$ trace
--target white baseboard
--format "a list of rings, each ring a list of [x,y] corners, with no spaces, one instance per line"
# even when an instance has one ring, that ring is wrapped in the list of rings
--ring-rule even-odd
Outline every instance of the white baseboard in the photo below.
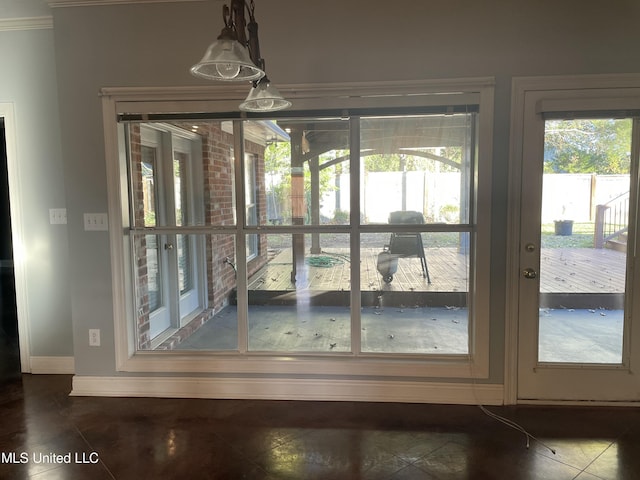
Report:
[[[71,396],[150,397],[193,398],[238,399],[348,401],[467,404],[503,405],[503,385],[495,385],[448,383],[433,383],[402,381],[348,380],[326,379],[214,378],[172,377],[111,377],[74,376]]]
[[[48,356],[31,356],[29,360],[30,368],[30,373],[35,374],[75,374],[75,360],[73,356],[68,357]]]

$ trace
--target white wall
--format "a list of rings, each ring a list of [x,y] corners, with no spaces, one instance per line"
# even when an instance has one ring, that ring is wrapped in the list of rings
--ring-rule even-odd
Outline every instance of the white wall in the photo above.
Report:
[[[12,194],[16,196],[22,209],[19,219],[23,243],[13,247],[25,253],[18,258],[24,262],[25,282],[27,296],[26,319],[30,333],[30,355],[40,357],[68,357],[73,355],[72,328],[68,267],[68,241],[66,225],[49,225],[49,209],[66,207],[64,168],[61,151],[56,77],[52,28],[4,31],[0,21],[0,103],[13,104],[15,122],[19,184],[10,186]],[[26,1],[11,13],[29,16],[44,14],[40,1],[34,10],[28,10]],[[2,4],[0,14],[8,13],[9,4]]]
[[[427,2],[412,0],[256,0],[256,14],[260,23],[261,45],[271,79],[275,84],[400,80],[484,76],[496,77],[493,192],[491,331],[491,382],[500,383],[503,375],[506,248],[507,162],[509,147],[510,89],[513,75],[587,74],[640,72],[638,59],[640,2],[629,0],[616,2],[615,8],[605,2],[580,0],[521,2],[506,0],[435,0]],[[108,235],[82,231],[82,212],[107,212],[104,148],[99,89],[106,86],[177,86],[205,84],[189,75],[188,68],[201,57],[207,45],[218,35],[222,25],[219,1],[54,8],[56,54],[69,225],[71,290],[77,372],[82,375],[114,375],[113,319]],[[87,328],[101,328],[104,347],[90,349],[87,344]]]

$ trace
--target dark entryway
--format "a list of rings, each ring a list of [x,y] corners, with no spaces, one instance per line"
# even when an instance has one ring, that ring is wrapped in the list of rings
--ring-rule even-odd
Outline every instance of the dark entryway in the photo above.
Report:
[[[20,372],[20,366],[18,336],[18,329],[12,247],[9,199],[8,170],[6,148],[6,141],[4,119],[0,118],[0,313],[1,317],[0,340],[0,380],[7,380],[19,376]]]

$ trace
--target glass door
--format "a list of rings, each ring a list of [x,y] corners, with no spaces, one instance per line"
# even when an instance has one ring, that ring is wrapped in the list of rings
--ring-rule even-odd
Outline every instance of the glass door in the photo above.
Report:
[[[609,401],[631,400],[637,395],[638,378],[631,368],[632,358],[639,346],[632,336],[631,325],[639,323],[632,309],[633,275],[637,261],[635,257],[638,167],[638,120],[628,116],[591,113],[572,118],[562,113],[546,115],[534,112],[531,105],[524,132],[523,150],[520,271],[518,396],[520,400],[586,400]]]
[[[141,231],[134,236],[137,261],[137,291],[139,335],[139,344],[147,348],[162,341],[200,312],[203,304],[202,254],[202,240],[199,235],[187,233],[177,233],[178,227],[188,227],[202,223],[202,210],[194,199],[202,196],[193,182],[194,170],[198,171],[201,160],[195,152],[201,150],[200,143],[179,129],[155,128],[149,126],[135,127],[130,128],[131,171],[132,183],[134,190],[134,223]]]
[[[177,315],[180,327],[184,326],[192,315],[200,310],[203,304],[200,285],[202,282],[199,264],[202,257],[201,250],[202,239],[198,235],[192,234],[177,234],[171,236],[175,238],[176,271],[177,285],[176,289],[179,297],[179,306]],[[172,223],[177,227],[191,226],[199,223],[200,212],[197,211],[195,197],[195,187],[192,182],[194,165],[198,163],[193,153],[194,149],[194,140],[180,137],[173,135],[171,138],[173,150],[172,178],[173,196],[166,199],[171,200],[173,215]]]

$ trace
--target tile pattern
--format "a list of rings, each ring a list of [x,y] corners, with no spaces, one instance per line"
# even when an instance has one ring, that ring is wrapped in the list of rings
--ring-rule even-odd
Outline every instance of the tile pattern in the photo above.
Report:
[[[640,409],[512,406],[490,409],[517,422],[556,452],[533,440],[527,449],[525,436],[485,415],[475,406],[324,402],[69,397],[71,376],[24,376],[3,379],[0,400],[0,478],[5,479],[233,479],[295,480],[304,479],[391,479],[487,479],[620,480],[640,478]],[[71,453],[70,462],[39,461],[39,455],[64,455]],[[19,463],[23,453],[28,457],[27,463]],[[16,454],[16,463],[10,463],[12,451]]]

